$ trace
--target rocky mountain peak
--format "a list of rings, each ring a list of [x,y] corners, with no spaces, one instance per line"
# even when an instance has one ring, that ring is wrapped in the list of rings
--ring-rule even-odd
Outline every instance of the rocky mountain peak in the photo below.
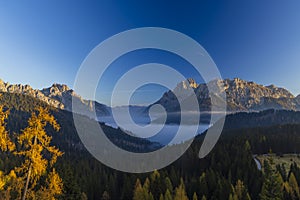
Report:
[[[49,88],[41,89],[43,90],[34,89],[29,85],[28,84],[24,85],[20,84],[11,84],[2,80],[0,82],[0,92],[17,93],[31,96],[45,102],[50,105],[57,108],[70,110],[71,109],[67,109],[70,107],[65,99],[65,98],[70,99],[72,99],[71,98],[70,94],[68,98],[67,94],[64,98],[62,94],[66,91],[70,90],[68,86],[59,84],[54,84]]]
[[[52,88],[58,89],[60,92],[64,92],[70,90],[70,89],[67,85],[63,84],[54,83],[51,87]]]
[[[54,83],[51,87],[42,89],[41,91],[44,95],[49,96],[62,96],[64,92],[70,91],[70,89],[67,85],[63,84],[60,84]]]
[[[187,81],[188,82],[190,87],[195,89],[196,87],[197,89],[198,85],[194,79],[192,78],[188,78]]]
[[[5,83],[1,78],[0,81],[0,91],[4,91],[6,87],[5,88]]]
[[[190,78],[189,78],[185,80],[180,82],[181,83],[178,83],[176,87],[173,91],[178,91],[185,90],[194,89],[198,87],[198,85],[194,79]]]
[[[23,94],[27,94],[31,93],[30,94],[35,92],[32,87],[31,87],[28,85],[15,84],[11,84],[0,79],[0,91],[2,92],[19,93]]]
[[[272,89],[276,88],[277,87],[273,84],[272,84],[265,87]]]
[[[102,116],[105,115],[109,115],[110,111],[105,105],[92,101],[83,99],[80,95],[77,94],[65,84],[61,84],[55,83],[51,86],[47,88],[41,90],[35,89],[28,85],[14,84],[5,83],[2,79],[0,82],[0,92],[15,93],[27,95],[35,98],[48,104],[49,105],[63,110],[72,111],[72,102],[75,101],[76,105],[80,107],[80,111],[77,113],[90,117],[94,117],[93,111]]]
[[[173,91],[179,93],[179,102],[188,99],[189,92],[191,92],[193,88],[199,101],[199,106],[204,110],[209,110],[210,103],[210,92],[214,91],[209,91],[207,86],[215,91],[225,91],[228,110],[235,111],[242,111],[249,110],[247,111],[270,109],[281,109],[296,110],[300,110],[300,95],[296,97],[286,89],[278,87],[274,85],[266,86],[250,81],[243,80],[239,78],[235,78],[233,79],[217,80],[213,80],[208,83],[208,85],[204,83],[192,88],[192,89],[185,84],[194,83],[193,81],[181,82],[177,86]],[[169,95],[165,95],[157,102],[162,104],[166,107],[174,101],[174,97]],[[217,95],[218,93],[214,94]]]

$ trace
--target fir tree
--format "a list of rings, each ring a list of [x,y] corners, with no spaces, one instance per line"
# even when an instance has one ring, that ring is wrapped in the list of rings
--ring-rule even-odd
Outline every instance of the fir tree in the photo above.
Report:
[[[133,200],[139,200],[144,198],[144,190],[141,184],[140,179],[137,179],[135,186],[133,198]]]
[[[161,193],[159,199],[160,200],[164,200],[164,197]]]
[[[299,191],[299,187],[296,179],[292,171],[289,177],[288,183],[290,187],[290,188],[289,192],[291,197],[293,200],[298,199],[300,199]]]
[[[193,200],[198,200],[198,197],[195,191],[193,195]]]
[[[264,163],[264,180],[260,197],[261,200],[279,200],[283,198],[282,192],[281,191],[282,183],[280,183],[280,175],[273,170],[267,160],[265,160]]]
[[[167,189],[165,194],[164,197],[165,200],[172,200],[172,196],[169,190]]]
[[[233,189],[233,193],[232,197],[233,199],[242,200],[249,200],[251,199],[249,194],[245,186],[244,187],[244,183],[240,180],[238,180],[235,187]]]
[[[186,194],[185,186],[182,178],[181,177],[180,184],[175,190],[175,193],[174,200],[188,200],[188,198]]]

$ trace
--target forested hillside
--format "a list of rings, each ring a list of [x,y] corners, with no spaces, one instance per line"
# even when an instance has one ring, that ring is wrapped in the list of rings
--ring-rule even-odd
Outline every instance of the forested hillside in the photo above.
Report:
[[[177,199],[281,199],[299,199],[300,169],[296,164],[289,166],[278,166],[274,169],[269,167],[270,163],[265,163],[263,172],[259,170],[253,158],[253,154],[277,153],[278,155],[286,153],[300,153],[300,125],[296,124],[274,125],[260,127],[244,128],[234,127],[233,131],[228,125],[214,149],[205,159],[199,159],[198,154],[204,135],[198,136],[185,154],[178,160],[168,167],[151,173],[141,174],[132,174],[120,172],[105,166],[95,159],[87,152],[77,136],[72,120],[72,114],[65,111],[49,108],[61,127],[60,131],[54,134],[48,126],[47,132],[54,137],[52,142],[65,154],[54,165],[63,182],[63,192],[57,199],[123,199],[127,200],[154,199],[162,200]],[[1,102],[10,112],[6,127],[10,134],[18,133],[28,125],[27,121],[35,106],[47,106],[43,103],[19,94],[3,94]],[[120,129],[114,129],[101,125],[109,131],[108,137],[123,148],[132,151],[151,151],[160,145],[126,135]],[[12,155],[6,154],[0,154],[0,170],[6,172],[20,161]],[[226,123],[233,124],[237,119],[241,119],[239,114],[229,117]],[[289,115],[275,115],[273,121],[277,121]],[[242,114],[245,122],[247,117],[252,118],[253,114]],[[267,161],[271,163],[272,159]]]

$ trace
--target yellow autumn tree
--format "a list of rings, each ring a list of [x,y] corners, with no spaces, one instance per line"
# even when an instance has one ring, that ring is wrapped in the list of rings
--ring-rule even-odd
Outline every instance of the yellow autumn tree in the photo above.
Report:
[[[25,186],[22,197],[22,200],[26,199],[27,192],[30,194],[29,197],[35,197],[35,188],[39,179],[46,173],[48,166],[52,168],[56,161],[58,157],[64,155],[59,149],[54,146],[51,146],[50,144],[52,137],[48,135],[45,129],[47,125],[50,125],[55,131],[59,131],[60,127],[56,121],[53,115],[51,115],[47,109],[41,107],[37,109],[37,112],[33,112],[28,122],[28,127],[24,129],[18,137],[18,143],[22,146],[22,150],[15,153],[24,157],[25,159],[24,163],[19,167],[15,168],[17,172],[25,177],[26,181]],[[61,194],[62,181],[59,178],[59,182],[54,182],[59,185],[57,187],[57,192],[52,192],[53,199],[57,195]],[[47,155],[51,156],[51,159],[49,160],[44,156]],[[48,182],[48,184],[53,184],[53,182]]]
[[[22,194],[21,193],[20,189],[20,184],[19,184],[21,180],[19,177],[18,179],[14,170],[11,170],[9,174],[6,175],[5,172],[4,172],[0,170],[0,200],[5,199],[10,199],[11,195],[10,194],[12,190],[16,193]],[[12,142],[6,129],[6,121],[8,117],[9,112],[7,109],[5,112],[2,105],[0,105],[0,149],[3,153],[10,154],[15,151],[16,147],[14,143]]]
[[[19,199],[20,199],[22,190],[23,182],[21,178],[17,177],[15,171],[13,170],[12,169],[8,175],[3,174],[5,173],[1,171],[0,172],[0,200]],[[13,192],[13,196],[12,194]]]
[[[62,180],[54,169],[49,174],[46,181],[46,186],[42,186],[40,190],[38,192],[31,194],[34,197],[31,199],[41,199],[54,200],[56,199],[55,196],[62,194],[63,190],[63,187]]]
[[[4,112],[2,107],[0,105],[0,148],[3,152],[7,152],[14,155],[20,156],[23,161],[21,165],[16,167],[7,175],[0,171],[0,195],[5,193],[5,199],[10,199],[15,198],[24,200],[27,199],[46,199],[53,200],[62,193],[63,184],[61,179],[55,170],[53,165],[56,163],[58,157],[64,155],[59,149],[54,146],[51,146],[52,137],[48,135],[45,129],[47,126],[52,127],[55,131],[59,131],[60,127],[53,115],[51,115],[47,109],[41,107],[36,109],[36,111],[32,113],[28,121],[28,127],[21,131],[20,135],[16,135],[17,144],[14,144],[5,128],[5,121],[8,115],[8,111]],[[39,182],[42,176],[47,176],[47,171],[51,171],[48,175],[45,186],[41,186]],[[12,193],[17,194],[15,197],[10,197],[10,192],[7,191],[12,191]]]
[[[0,105],[0,149],[4,152],[9,151],[11,152],[15,150],[15,145],[11,140],[7,131],[6,130],[6,120],[8,116],[9,111],[3,111],[3,107],[4,106]]]
[[[182,178],[180,180],[180,185],[175,189],[175,193],[174,200],[188,200],[188,196],[187,198],[184,182]]]

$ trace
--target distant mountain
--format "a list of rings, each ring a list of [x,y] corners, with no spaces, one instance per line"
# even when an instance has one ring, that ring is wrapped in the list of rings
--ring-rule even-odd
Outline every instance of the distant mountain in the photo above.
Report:
[[[256,83],[235,78],[236,79],[214,80],[208,83],[219,90],[225,92],[227,104],[227,111],[232,112],[245,112],[259,111],[271,109],[280,110],[300,110],[300,94],[296,97],[287,90],[273,85],[265,86]],[[96,111],[97,116],[97,120],[110,123],[112,115],[112,108],[94,101],[84,99],[66,85],[62,84],[54,84],[50,87],[39,90],[35,89],[28,85],[14,84],[5,83],[0,78],[0,92],[21,94],[30,96],[46,103],[49,105],[62,110],[72,111],[72,99],[80,108],[78,113],[89,117],[93,117],[93,111]],[[208,89],[207,84],[199,84],[191,78],[181,82],[172,90],[166,91],[159,100],[153,104],[161,104],[170,114],[166,122],[173,123],[177,120],[180,109],[180,102],[184,102],[188,104],[191,100],[191,93],[195,92],[201,112],[206,114],[201,119],[207,122],[210,117],[206,113],[210,111],[212,106],[210,95]],[[149,120],[148,112],[151,105],[147,107],[139,106],[129,106],[113,108],[117,113],[123,114],[124,110],[129,108],[131,114],[136,122],[145,120]],[[223,100],[217,94],[211,94],[215,96],[213,104],[216,105]]]
[[[270,109],[283,110],[300,110],[300,95],[296,97],[287,90],[286,89],[277,87],[273,85],[265,86],[236,78],[235,79],[215,80],[207,84],[211,84],[214,87],[218,87],[218,90],[226,92],[227,110],[234,112],[247,111],[258,111]],[[165,93],[155,104],[161,104],[169,112],[176,112],[180,111],[179,102],[182,101],[187,101],[191,98],[190,94],[193,89],[198,99],[200,110],[203,111],[211,111],[211,100],[208,89],[206,84],[197,84],[193,79],[189,79],[178,84],[176,88]],[[214,99],[217,101],[221,101],[221,99],[216,95]],[[175,94],[179,95],[179,100],[177,100]],[[213,103],[218,104],[218,102]]]
[[[105,105],[90,100],[86,100],[82,98],[66,85],[62,84],[53,84],[51,87],[42,89],[43,90],[33,89],[30,85],[13,84],[5,83],[0,78],[0,92],[14,93],[27,95],[47,103],[49,105],[59,109],[68,111],[72,111],[72,97],[76,100],[77,105],[81,106],[82,113],[78,113],[91,117],[94,110],[96,110],[97,116],[103,116],[110,115],[110,108]]]

